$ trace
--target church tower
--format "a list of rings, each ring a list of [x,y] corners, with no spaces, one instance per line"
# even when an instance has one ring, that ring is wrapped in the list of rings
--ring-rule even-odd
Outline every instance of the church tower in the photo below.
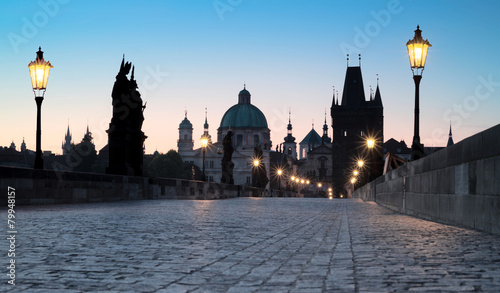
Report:
[[[21,152],[25,152],[27,148],[26,145],[24,137],[23,136],[23,141],[21,145]]]
[[[331,139],[332,138],[328,137],[328,131],[327,118],[326,120],[327,114],[325,109],[325,118],[323,127],[322,144],[329,144],[331,143]]]
[[[72,141],[72,136],[70,132],[69,125],[69,121],[68,123],[67,132],[63,141],[62,146],[63,155],[64,155],[68,154],[74,145]]]
[[[295,137],[292,136],[291,112],[292,111],[289,111],[289,122],[287,126],[287,135],[284,139],[284,141],[283,145],[285,154],[289,156],[295,160],[297,159],[297,151],[296,146]]]
[[[366,101],[361,70],[360,66],[348,66],[346,72],[341,104],[334,95],[331,111],[333,133],[332,156],[333,185],[337,196],[345,191],[342,190],[350,176],[353,161],[357,158],[363,158],[367,161],[366,168],[371,168],[364,173],[369,174],[371,178],[365,178],[365,180],[373,179],[381,175],[383,161],[380,152],[383,141],[383,106],[377,77],[377,85],[375,96],[371,96],[370,100]],[[376,143],[375,148],[370,151],[366,146],[366,142],[368,138],[375,139]]]
[[[210,137],[209,130],[209,125],[207,121],[207,110],[205,107],[205,115],[204,132],[202,136],[201,135],[202,140],[203,138],[207,138],[209,146],[211,143],[212,145],[211,135]]]
[[[179,137],[177,147],[178,145],[178,152],[180,153],[184,151],[192,151],[194,145],[193,138],[192,133],[193,135],[193,127],[190,121],[188,120],[187,115],[187,111],[185,111],[185,116],[184,120],[180,123],[178,130],[179,130]]]

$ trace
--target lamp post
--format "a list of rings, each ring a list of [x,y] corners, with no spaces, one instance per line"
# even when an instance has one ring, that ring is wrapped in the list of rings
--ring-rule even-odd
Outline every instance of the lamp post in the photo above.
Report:
[[[202,166],[202,180],[205,181],[206,181],[205,166],[205,159],[206,149],[208,145],[208,139],[205,137],[204,136],[201,140],[202,152],[203,156],[202,161],[203,159]]]
[[[408,50],[409,57],[415,85],[415,99],[414,122],[414,134],[411,151],[410,158],[411,161],[421,159],[424,155],[424,149],[423,144],[420,143],[419,128],[419,87],[427,56],[428,48],[432,46],[428,41],[423,39],[421,35],[421,31],[418,25],[413,39],[408,41],[406,45]]]
[[[281,176],[283,173],[282,169],[278,169],[277,171],[278,179],[278,189],[280,192],[281,188]]]
[[[41,106],[43,101],[49,75],[50,69],[53,68],[49,61],[45,61],[43,57],[43,53],[40,46],[36,59],[28,64],[32,85],[33,91],[35,95],[35,99],[37,107],[37,119],[36,142],[36,154],[34,166],[34,169],[43,169],[43,162],[41,146]]]
[[[366,141],[366,146],[368,150],[368,160],[367,164],[368,174],[368,181],[366,182],[370,182],[372,180],[371,175],[371,170],[374,166],[375,162],[376,163],[373,157],[373,149],[375,148],[376,140],[373,138],[368,138]]]

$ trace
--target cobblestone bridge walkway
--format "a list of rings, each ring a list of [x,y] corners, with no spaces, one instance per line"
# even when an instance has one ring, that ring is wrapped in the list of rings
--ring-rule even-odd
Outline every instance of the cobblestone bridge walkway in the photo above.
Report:
[[[16,207],[16,286],[8,285],[6,274],[8,243],[5,227],[0,248],[3,256],[0,292],[79,292],[83,291],[176,292],[425,292],[459,291],[500,292],[500,236],[496,236],[421,220],[394,213],[375,204],[354,200],[266,198],[239,198],[219,201],[180,201],[172,200],[138,201],[56,206]],[[3,209],[0,216],[6,224],[8,215]]]

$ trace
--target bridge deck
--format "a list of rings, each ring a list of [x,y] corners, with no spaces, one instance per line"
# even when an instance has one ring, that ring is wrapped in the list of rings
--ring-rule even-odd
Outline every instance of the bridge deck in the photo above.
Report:
[[[2,276],[0,291],[45,289],[51,292],[92,291],[179,292],[328,292],[337,290],[342,292],[433,291],[498,291],[500,287],[500,236],[434,223],[394,213],[375,204],[354,200],[301,199],[281,198],[239,198],[219,201],[134,201],[92,204],[22,207],[16,208],[17,225],[16,246],[16,287],[8,285],[5,272]],[[2,253],[8,251],[8,243],[4,239],[0,245]],[[6,220],[7,214],[2,210],[0,218]]]

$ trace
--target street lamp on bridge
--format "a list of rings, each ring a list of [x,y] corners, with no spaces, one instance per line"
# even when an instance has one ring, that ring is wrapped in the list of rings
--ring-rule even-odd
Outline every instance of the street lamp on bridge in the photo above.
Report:
[[[202,152],[203,156],[202,161],[203,159],[202,166],[202,177],[203,181],[206,181],[205,164],[205,157],[206,151],[208,144],[208,138],[204,136],[203,136],[201,140]]]
[[[419,86],[426,61],[428,49],[431,45],[427,39],[424,40],[421,35],[421,31],[418,25],[413,39],[408,41],[406,45],[408,50],[409,57],[415,85],[415,99],[414,122],[414,135],[411,149],[410,160],[418,160],[424,156],[424,149],[423,144],[420,143],[419,128]]]
[[[28,65],[30,73],[33,91],[35,95],[35,99],[37,107],[37,119],[36,142],[36,154],[34,166],[34,169],[43,169],[43,162],[41,146],[41,106],[43,101],[49,75],[50,69],[53,68],[49,61],[45,61],[43,57],[43,52],[40,46],[37,55],[36,60],[29,63]]]

